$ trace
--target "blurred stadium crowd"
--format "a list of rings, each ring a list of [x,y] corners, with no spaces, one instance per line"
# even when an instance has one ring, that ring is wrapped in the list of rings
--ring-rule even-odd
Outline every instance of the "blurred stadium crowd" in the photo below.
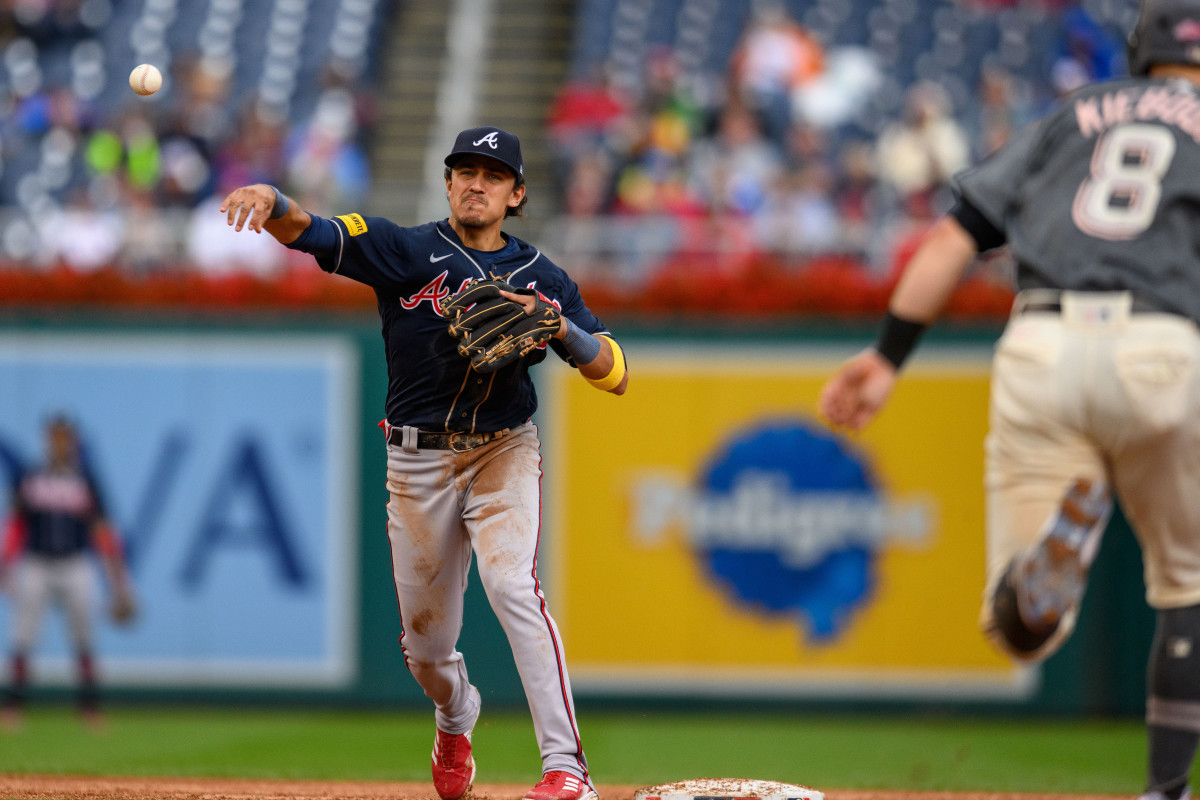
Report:
[[[1129,0],[579,0],[569,76],[543,119],[555,166],[551,246],[582,280],[603,272],[610,286],[671,281],[672,253],[678,270],[745,268],[747,258],[836,259],[876,278],[891,276],[903,261],[907,237],[948,205],[948,177],[989,153],[1058,98],[1085,82],[1124,71],[1123,35],[1137,10]],[[379,113],[383,34],[403,5],[375,0],[0,0],[0,100],[5,108],[0,135],[0,270],[117,270],[132,277],[160,272],[279,274],[288,256],[263,237],[224,238],[217,204],[231,187],[260,180],[279,186],[319,213],[338,213],[369,201],[373,123]],[[135,97],[125,84],[129,68],[145,61],[161,66],[168,84],[152,98]]]
[[[0,251],[10,266],[43,267],[59,265],[86,272],[113,265],[135,274],[165,269],[270,271],[278,267],[278,250],[252,236],[238,246],[254,248],[251,252],[229,251],[228,239],[211,233],[225,222],[215,209],[226,191],[240,184],[263,181],[285,186],[317,208],[359,203],[370,180],[366,154],[373,98],[369,89],[380,3],[373,0],[5,0],[0,5],[0,101],[4,105],[0,183]],[[126,75],[139,62],[158,65],[167,79],[162,91],[147,99],[130,92]]]
[[[1132,23],[1137,3],[1046,0],[808,0],[804,2],[702,2],[678,4],[674,15],[660,3],[597,0],[586,4],[575,51],[574,79],[564,87],[547,119],[557,153],[563,209],[570,215],[563,249],[581,255],[598,251],[603,266],[625,268],[627,281],[647,276],[646,261],[664,253],[680,253],[675,269],[688,273],[708,253],[723,263],[775,261],[852,263],[879,281],[893,277],[911,250],[911,238],[950,203],[949,178],[1002,145],[1011,134],[1082,83],[1119,74],[1125,70],[1122,30]],[[669,282],[670,258],[654,260],[661,285]]]

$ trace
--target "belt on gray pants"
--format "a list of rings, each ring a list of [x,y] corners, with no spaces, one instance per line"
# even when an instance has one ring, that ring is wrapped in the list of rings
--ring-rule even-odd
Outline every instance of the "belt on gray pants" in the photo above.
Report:
[[[457,452],[464,452],[489,443],[507,434],[509,429],[497,431],[473,433],[465,432],[439,432],[417,431],[416,438],[417,449],[450,450]],[[403,435],[406,428],[399,426],[393,426],[389,432],[388,443],[397,446],[404,446]]]

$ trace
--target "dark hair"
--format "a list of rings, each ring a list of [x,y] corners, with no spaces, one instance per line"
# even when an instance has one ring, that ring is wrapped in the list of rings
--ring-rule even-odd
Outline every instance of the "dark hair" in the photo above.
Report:
[[[517,217],[523,219],[525,206],[528,200],[528,191],[523,196],[517,207],[506,207],[505,218],[512,217]],[[519,174],[515,174],[514,190],[517,188],[525,185],[525,181],[523,175]],[[448,181],[451,179],[452,171],[453,167],[448,165],[444,167],[444,179]]]
[[[44,421],[44,427],[47,431],[60,430],[64,430],[74,435],[76,432],[76,427],[73,421],[65,413],[57,412],[47,417]]]

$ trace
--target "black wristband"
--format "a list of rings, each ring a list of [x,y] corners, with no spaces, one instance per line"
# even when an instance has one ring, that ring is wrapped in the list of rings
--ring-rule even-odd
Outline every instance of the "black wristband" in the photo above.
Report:
[[[275,194],[275,198],[272,209],[268,216],[270,220],[278,219],[284,216],[290,208],[290,203],[286,196],[275,187],[271,187]]]
[[[889,310],[885,316],[877,339],[873,347],[898,370],[914,349],[927,326],[926,324],[903,319],[896,316]]]

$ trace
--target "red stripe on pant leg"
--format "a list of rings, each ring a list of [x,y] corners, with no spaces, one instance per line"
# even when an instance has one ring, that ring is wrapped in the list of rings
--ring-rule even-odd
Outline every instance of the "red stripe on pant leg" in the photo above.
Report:
[[[582,771],[584,781],[588,781],[588,772],[583,753],[582,743],[571,707],[571,700],[566,683],[561,647],[546,609],[546,601],[540,589],[540,581],[537,576],[537,554],[540,544],[542,509],[541,464],[542,460],[539,452],[539,471],[538,490],[539,506],[537,539],[535,546],[532,574],[535,584],[535,594],[539,600],[539,608],[554,646],[556,665],[559,674],[560,690],[577,748],[576,755],[577,763]]]

